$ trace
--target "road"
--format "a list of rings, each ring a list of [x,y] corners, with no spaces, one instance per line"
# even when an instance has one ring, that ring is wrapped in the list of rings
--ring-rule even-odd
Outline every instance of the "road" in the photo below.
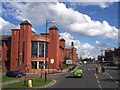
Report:
[[[83,64],[78,66],[76,66],[82,68],[84,70],[84,74],[82,78],[76,78],[72,76],[72,72],[67,73],[62,75],[50,76],[48,77],[54,79],[57,81],[55,85],[54,83],[54,85],[49,87],[50,88],[97,88],[101,90],[104,88],[109,88],[116,89],[120,87],[118,87],[120,84],[119,85],[120,81],[119,83],[118,71],[116,70],[106,70],[106,72],[104,73],[96,74],[95,71],[95,65],[93,64]]]

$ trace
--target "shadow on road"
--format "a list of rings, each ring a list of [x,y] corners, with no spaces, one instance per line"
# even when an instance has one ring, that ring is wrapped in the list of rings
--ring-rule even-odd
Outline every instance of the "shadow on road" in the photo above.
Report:
[[[114,79],[117,81],[120,83],[120,79]]]
[[[67,76],[64,78],[80,78],[82,77],[72,76]]]

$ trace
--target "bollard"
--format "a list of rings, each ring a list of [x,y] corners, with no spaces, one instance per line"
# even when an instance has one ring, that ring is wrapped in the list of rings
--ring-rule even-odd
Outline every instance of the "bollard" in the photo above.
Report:
[[[28,80],[28,87],[32,87],[32,80]]]

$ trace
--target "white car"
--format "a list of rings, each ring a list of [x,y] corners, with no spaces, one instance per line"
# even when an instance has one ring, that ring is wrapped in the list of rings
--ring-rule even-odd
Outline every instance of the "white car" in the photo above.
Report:
[[[88,61],[84,61],[85,65],[87,62]]]

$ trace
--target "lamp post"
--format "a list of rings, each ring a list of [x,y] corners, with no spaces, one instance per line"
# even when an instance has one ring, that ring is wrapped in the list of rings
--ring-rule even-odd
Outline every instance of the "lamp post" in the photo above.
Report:
[[[101,57],[102,61],[101,59],[102,69],[102,73],[105,72],[105,68],[103,66],[104,59],[103,52],[105,50],[101,50],[102,59]]]
[[[27,75],[26,77],[27,73],[26,75],[28,68],[26,64],[25,69],[25,75],[24,84],[26,87],[27,83],[26,85],[27,81]]]
[[[46,20],[46,43],[44,43],[44,55],[45,61],[44,62],[45,68],[44,66],[45,72],[45,83],[47,80],[47,74],[46,69],[47,65],[46,61],[47,63],[46,57],[46,53],[47,41],[47,28],[48,24],[53,23],[55,23],[55,21],[50,21]]]
[[[101,50],[101,63],[103,67],[103,50]]]

